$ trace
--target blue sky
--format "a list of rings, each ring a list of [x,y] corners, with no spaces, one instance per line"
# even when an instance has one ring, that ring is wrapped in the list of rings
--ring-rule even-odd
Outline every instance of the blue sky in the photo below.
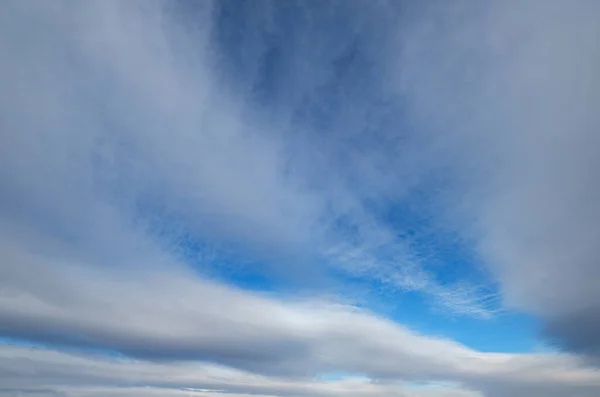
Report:
[[[598,181],[600,119],[595,108],[600,98],[597,4],[591,1],[422,1],[110,1],[81,2],[9,1],[0,13],[0,74],[4,93],[0,106],[0,379],[0,395],[81,396],[378,396],[421,397],[596,396],[600,390],[600,295]]]

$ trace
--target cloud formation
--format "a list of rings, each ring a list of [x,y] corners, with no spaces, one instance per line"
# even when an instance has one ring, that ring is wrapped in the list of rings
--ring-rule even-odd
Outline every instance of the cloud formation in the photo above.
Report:
[[[79,395],[194,394],[279,395],[522,396],[597,396],[600,385],[598,374],[580,361],[579,354],[598,364],[600,325],[598,246],[598,114],[600,53],[597,48],[599,5],[594,2],[530,1],[522,2],[432,2],[399,6],[396,2],[331,1],[316,6],[305,2],[190,3],[93,1],[84,3],[8,1],[0,13],[0,79],[4,94],[0,98],[0,335],[59,347],[113,351],[140,361],[124,361],[1,345],[3,394]],[[504,354],[479,352],[449,340],[423,335],[340,300],[251,293],[210,279],[207,274],[226,263],[212,256],[210,245],[237,252],[267,273],[276,273],[312,290],[331,273],[371,280],[397,293],[417,290],[450,311],[485,318],[501,308],[524,310],[541,318],[548,334],[570,354]],[[459,271],[458,281],[441,278],[435,244],[427,242],[437,233],[471,251],[479,266]],[[315,381],[313,377],[337,372],[367,376],[367,380]],[[446,381],[459,386],[414,387],[409,383]]]
[[[418,32],[410,41],[412,48],[399,59],[406,73],[398,82],[413,96],[416,111],[422,114],[435,113],[431,127],[437,133],[443,129],[453,143],[448,149],[449,165],[456,169],[463,181],[449,193],[456,205],[451,210],[460,229],[472,235],[484,262],[499,281],[505,304],[530,311],[547,320],[547,333],[568,348],[596,355],[598,350],[598,294],[598,212],[596,203],[600,185],[595,171],[598,167],[600,117],[593,109],[599,98],[600,82],[597,72],[600,56],[595,40],[600,34],[593,17],[598,11],[598,4],[584,1],[566,4],[560,1],[494,2],[485,7],[470,7],[465,3],[440,10],[436,8],[425,17],[438,21],[434,26],[416,22]],[[441,62],[428,63],[431,58]]]
[[[374,380],[363,377],[349,376],[339,380],[297,379],[259,375],[213,364],[201,363],[167,363],[163,364],[125,359],[114,359],[91,355],[76,355],[26,347],[4,346],[0,350],[0,363],[2,384],[1,395],[11,395],[16,392],[45,396],[58,395],[142,395],[146,393],[161,395],[268,395],[291,396],[329,396],[346,395],[375,396],[390,395],[408,397],[458,397],[543,395],[556,396],[592,396],[597,389],[600,379],[596,373],[572,366],[566,357],[501,358],[488,360],[493,366],[485,365],[472,373],[469,382],[465,385],[455,382],[435,382],[411,383],[392,380]]]
[[[345,393],[345,383],[331,385],[307,381],[325,374],[359,374],[377,381],[374,386],[365,382],[366,394],[397,393],[410,396],[430,391],[402,391],[398,381],[434,383],[448,381],[485,394],[502,396],[549,389],[558,396],[569,395],[575,391],[592,395],[600,385],[599,373],[583,365],[577,357],[558,354],[506,354],[478,352],[446,339],[425,336],[358,308],[324,300],[283,300],[242,291],[200,279],[174,265],[165,267],[169,272],[153,269],[132,274],[90,268],[75,262],[51,264],[43,252],[40,256],[9,256],[17,265],[11,278],[3,279],[0,309],[3,336],[23,338],[52,345],[114,352],[140,361],[95,357],[88,358],[30,348],[3,346],[5,372],[16,385],[11,390],[38,388],[77,394],[75,386],[89,388],[115,387],[112,393],[124,392],[118,388],[146,386],[165,388],[225,389],[232,392],[283,395],[315,395],[323,388],[325,394]],[[185,375],[187,368],[197,368],[202,374],[206,365],[197,362],[214,362],[232,368],[233,380],[203,381],[201,375]],[[441,387],[438,393],[445,397],[464,392]],[[21,365],[34,371],[33,380],[17,370]],[[270,379],[289,379],[283,386],[270,386]],[[249,376],[253,379],[253,386],[242,380]],[[10,252],[10,244],[2,245],[3,252]],[[497,394],[509,387],[512,394]]]
[[[367,73],[362,88],[369,88],[369,77],[378,74],[354,63],[367,61],[368,42],[361,44],[345,28],[318,49],[313,48],[321,29],[329,25],[337,12],[354,14],[340,2],[316,11],[300,3],[293,7],[308,13],[306,21],[295,22],[309,34],[300,36],[292,48],[286,41],[295,39],[276,23],[269,34],[269,14],[281,12],[275,4],[267,2],[242,20],[227,16],[231,9],[209,3],[191,9],[193,18],[184,18],[190,4],[175,5],[101,2],[88,5],[11,4],[3,13],[4,44],[9,59],[2,74],[12,98],[2,106],[7,132],[3,137],[4,216],[68,239],[77,234],[78,249],[95,250],[95,256],[126,250],[141,231],[171,249],[181,249],[181,240],[206,241],[230,245],[272,265],[279,274],[293,274],[306,282],[324,270],[322,264],[335,271],[378,280],[395,288],[456,295],[456,310],[477,310],[477,298],[439,284],[417,255],[411,253],[410,242],[366,207],[365,200],[382,194],[383,186],[395,186],[387,196],[403,198],[423,173],[415,166],[395,175],[401,164],[419,157],[405,148],[406,156],[397,157],[399,145],[387,145],[369,136],[370,130],[387,139],[382,129],[394,122],[393,111],[367,104],[369,99],[393,95],[377,89],[338,94],[325,104],[323,96],[354,83],[352,79],[337,81],[344,73],[332,69],[332,64],[357,75]],[[286,62],[312,53],[316,51],[307,71],[294,63],[280,72],[293,73],[261,83],[268,51],[287,51]],[[249,88],[222,71],[236,59],[231,47],[253,52],[252,60],[239,60],[247,69],[230,71],[234,75],[248,73]],[[247,22],[249,31],[264,32],[253,41],[229,43],[217,33],[225,27],[235,32],[235,27]],[[290,95],[262,105],[257,92],[269,81]],[[356,110],[330,108],[327,103],[351,104]],[[378,22],[366,17],[364,31]],[[271,35],[281,42],[267,47]],[[23,23],[37,27],[23,32]],[[349,113],[360,118],[355,121],[347,120]],[[316,53],[329,54],[320,61]],[[340,131],[325,136],[325,130]],[[329,53],[340,45],[344,49]]]
[[[232,369],[209,364],[174,364],[162,365],[139,361],[127,361],[71,355],[49,351],[18,347],[2,348],[0,355],[0,367],[4,370],[2,378],[4,390],[27,390],[32,393],[36,391],[42,395],[117,395],[156,395],[215,396],[222,395],[229,396],[258,395],[302,396],[315,395],[320,396],[353,395],[377,396],[387,394],[403,396],[477,396],[477,393],[450,387],[445,388],[449,394],[443,394],[438,391],[407,391],[401,384],[379,383],[357,378],[335,381],[306,380],[300,381],[283,378],[266,377]],[[36,374],[35,381],[27,380],[25,375],[34,371]]]

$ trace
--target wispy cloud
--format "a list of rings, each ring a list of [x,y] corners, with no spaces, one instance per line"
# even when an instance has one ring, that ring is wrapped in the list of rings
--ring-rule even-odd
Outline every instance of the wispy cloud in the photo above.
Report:
[[[548,320],[548,332],[567,346],[592,353],[598,350],[598,310],[597,222],[598,210],[595,204],[600,188],[595,171],[598,167],[600,117],[593,109],[599,98],[600,80],[596,72],[600,57],[595,41],[600,32],[593,17],[599,10],[595,2],[564,3],[557,1],[529,1],[525,2],[495,2],[474,8],[468,2],[440,8],[432,7],[414,25],[416,29],[408,40],[410,50],[401,55],[397,64],[405,73],[396,81],[410,95],[416,114],[436,114],[423,123],[437,134],[444,133],[451,145],[446,145],[446,160],[462,180],[448,194],[454,206],[446,206],[458,228],[473,237],[485,263],[499,282],[506,306],[523,308]],[[436,20],[437,24],[424,24],[423,20]]]
[[[370,114],[379,111],[354,93],[337,93],[339,105],[357,101],[355,112],[322,104],[319,94],[347,86],[332,67],[341,62],[346,73],[359,73],[352,61],[369,49],[343,32],[317,51],[328,55],[304,72],[299,63],[290,68],[289,82],[274,81],[292,96],[281,99],[283,108],[268,118],[255,98],[257,85],[237,87],[232,77],[219,71],[218,64],[228,48],[218,36],[223,11],[209,3],[193,10],[194,24],[183,16],[184,10],[158,4],[100,2],[87,5],[12,3],[3,13],[4,46],[8,59],[1,72],[11,98],[2,105],[6,129],[3,139],[3,217],[54,235],[96,255],[117,255],[137,240],[146,249],[157,241],[169,250],[178,250],[183,238],[231,244],[282,269],[281,274],[323,271],[323,264],[342,272],[380,280],[401,290],[434,291],[437,282],[410,250],[409,243],[365,207],[365,199],[395,182],[393,196],[403,197],[423,171],[415,166],[400,173],[409,176],[403,183],[391,170],[400,168],[394,148],[367,136],[371,128],[383,128],[386,119]],[[324,7],[331,17],[325,17],[301,4],[298,8],[309,13],[303,27],[313,34],[346,8],[339,4]],[[263,10],[249,16],[249,22],[268,27],[269,12],[278,12],[275,4],[265,3]],[[242,43],[250,51],[257,51],[255,63],[266,67],[260,59],[269,40],[261,37]],[[306,37],[286,56],[295,58],[310,54],[311,38]],[[248,80],[260,85],[261,71],[255,70]],[[278,40],[293,40],[274,26]],[[396,142],[394,135],[376,134]],[[354,123],[347,119],[347,114],[359,117]],[[37,28],[23,31],[23,23]],[[330,53],[339,43],[344,49]],[[376,24],[367,18],[362,24]]]
[[[15,338],[25,338],[47,344],[114,352],[137,359],[88,358],[30,348],[4,346],[0,350],[5,356],[0,362],[10,368],[5,385],[15,384],[12,389],[37,387],[61,390],[81,385],[81,375],[85,387],[134,387],[225,389],[232,392],[286,395],[342,394],[358,386],[345,383],[313,383],[307,380],[328,373],[361,374],[378,381],[362,383],[367,394],[392,393],[421,395],[422,391],[404,392],[398,381],[452,381],[483,393],[510,388],[514,394],[550,389],[561,397],[576,391],[596,390],[600,383],[598,372],[583,366],[576,357],[560,354],[504,354],[479,352],[449,340],[429,337],[355,307],[324,300],[276,299],[246,292],[199,279],[185,271],[176,272],[177,266],[164,267],[169,271],[149,270],[124,275],[122,271],[92,269],[74,262],[55,264],[47,262],[45,253],[38,257],[9,255],[21,272],[3,281],[4,293],[0,301],[3,334]],[[28,368],[35,371],[34,382],[22,373]],[[438,394],[445,397],[455,392],[442,389]],[[226,369],[201,362],[212,362],[232,368]],[[4,244],[3,251],[11,253],[10,248]]]
[[[418,291],[451,312],[486,318],[503,309],[522,309],[542,318],[550,335],[572,352],[598,358],[600,323],[597,256],[598,138],[598,26],[596,2],[529,1],[523,2],[452,3],[326,2],[191,3],[92,1],[87,3],[8,1],[0,12],[0,120],[0,334],[58,346],[101,348],[142,360],[129,363],[3,346],[0,366],[38,366],[39,383],[26,384],[24,372],[6,371],[8,394],[18,390],[60,395],[118,395],[122,393],[158,393],[219,393],[182,391],[188,388],[270,395],[390,394],[420,396],[595,395],[600,386],[597,374],[569,354],[505,355],[478,352],[451,341],[424,336],[367,311],[328,300],[254,294],[208,279],[202,271],[223,265],[204,245],[235,251],[266,273],[285,277],[312,291],[332,274],[367,280],[395,292]],[[471,261],[457,277],[445,277],[435,263],[437,234],[469,249]],[[339,371],[367,376],[374,382],[336,383],[309,381],[307,377]],[[228,366],[224,382],[196,372],[189,360],[209,361]],[[443,380],[465,385],[442,391],[404,387],[393,382]]]

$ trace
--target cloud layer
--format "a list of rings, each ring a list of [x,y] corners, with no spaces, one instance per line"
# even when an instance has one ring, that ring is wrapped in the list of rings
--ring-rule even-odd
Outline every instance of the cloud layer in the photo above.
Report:
[[[419,100],[414,107],[421,113],[435,113],[434,124],[441,124],[456,146],[449,153],[451,165],[461,172],[464,184],[450,194],[459,205],[452,209],[463,231],[470,229],[482,259],[500,283],[505,303],[540,315],[548,321],[548,333],[569,348],[596,354],[598,339],[591,335],[598,333],[598,230],[596,198],[600,189],[597,175],[600,119],[593,109],[599,98],[600,80],[596,71],[600,57],[595,41],[600,32],[592,16],[599,10],[594,2],[572,3],[527,1],[519,4],[513,2],[492,4],[479,10],[466,7],[449,7],[455,12],[434,13],[432,17],[440,22],[434,27],[421,25],[410,52],[401,58],[402,65],[412,65],[400,84]],[[442,62],[426,66],[426,58],[411,54],[425,54]],[[464,21],[459,27],[453,23],[458,20]]]
[[[597,396],[600,378],[588,365],[598,364],[600,322],[598,218],[599,98],[598,3],[592,2],[531,1],[432,3],[333,1],[317,5],[304,2],[128,2],[102,1],[81,3],[22,1],[7,2],[0,13],[0,82],[3,88],[0,104],[0,336],[63,348],[98,349],[140,360],[125,361],[1,345],[1,394],[82,395],[186,394],[185,388],[214,390],[194,394],[278,395],[521,396]],[[569,352],[543,355],[482,353],[446,339],[423,335],[363,309],[340,303],[363,294],[350,286],[337,298],[252,293],[209,278],[232,251],[263,273],[286,279],[302,290],[330,293],[331,279],[361,279],[392,292],[418,291],[447,311],[487,318],[499,310],[522,310],[542,319],[548,336]],[[438,253],[441,242],[467,250],[476,264],[450,272]],[[352,374],[350,380],[318,381],[313,378],[334,373]],[[411,382],[443,382],[436,387],[415,387]]]

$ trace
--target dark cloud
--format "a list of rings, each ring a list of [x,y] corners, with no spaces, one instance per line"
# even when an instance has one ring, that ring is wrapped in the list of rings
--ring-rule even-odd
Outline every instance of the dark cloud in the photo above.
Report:
[[[596,365],[600,365],[600,339],[598,336],[600,332],[600,305],[583,310],[573,310],[572,313],[555,318],[548,321],[544,330],[547,337],[554,342],[556,346],[581,354]]]

